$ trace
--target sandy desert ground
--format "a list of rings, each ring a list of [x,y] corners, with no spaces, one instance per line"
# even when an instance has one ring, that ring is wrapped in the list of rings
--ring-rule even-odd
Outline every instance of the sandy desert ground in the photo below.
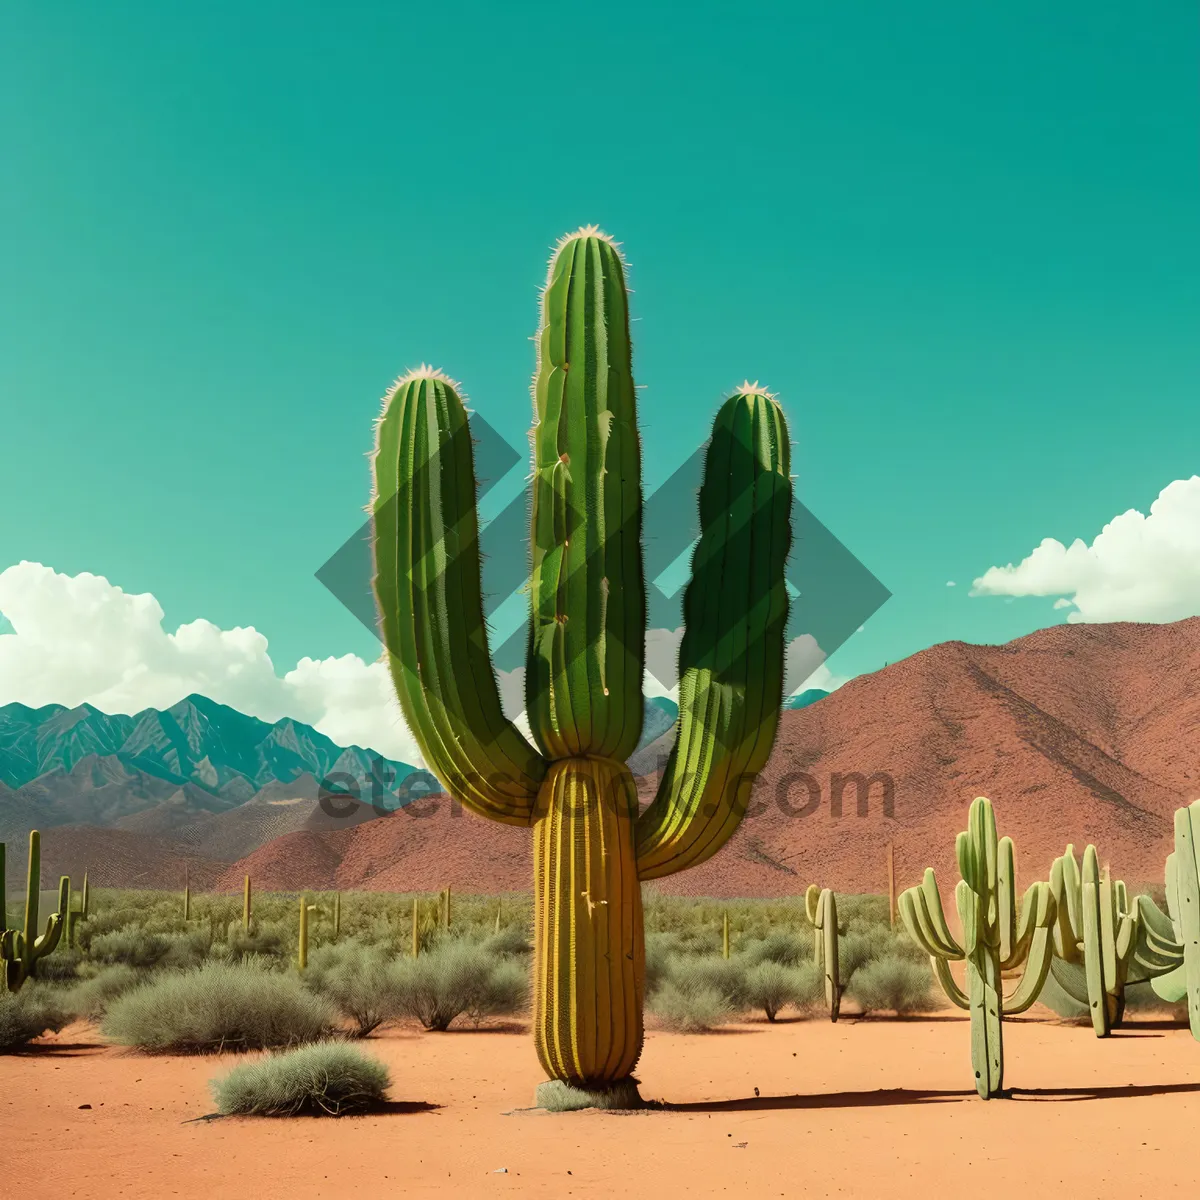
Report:
[[[645,1095],[666,1102],[666,1109],[635,1114],[583,1113],[552,1115],[528,1108],[541,1075],[528,1037],[518,1028],[433,1034],[395,1030],[363,1044],[392,1068],[391,1111],[363,1118],[196,1120],[213,1110],[206,1082],[232,1065],[233,1058],[147,1057],[103,1046],[89,1027],[74,1025],[20,1056],[0,1059],[0,1114],[8,1178],[22,1181],[21,1195],[36,1197],[234,1197],[529,1196],[839,1196],[900,1198],[971,1192],[1049,1197],[1061,1183],[1083,1196],[1118,1186],[1123,1197],[1196,1195],[1200,1166],[1194,1150],[1200,1119],[1200,1049],[1185,1030],[1146,1020],[1099,1043],[1088,1029],[1028,1018],[1006,1023],[1007,1077],[1014,1098],[983,1103],[969,1087],[966,1019],[944,1016],[926,1019],[748,1023],[703,1036],[650,1032],[639,1073]]]

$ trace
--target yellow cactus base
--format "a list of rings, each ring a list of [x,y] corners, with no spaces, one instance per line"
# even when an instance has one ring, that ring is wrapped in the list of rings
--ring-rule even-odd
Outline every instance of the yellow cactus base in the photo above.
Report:
[[[591,1093],[605,1092],[611,1085],[627,1081],[641,1053],[643,1040],[644,944],[640,886],[635,854],[633,828],[638,809],[635,783],[625,764],[602,758],[577,758],[555,761],[540,788],[534,834],[535,959],[533,1029],[538,1056],[551,1081],[561,1081]]]

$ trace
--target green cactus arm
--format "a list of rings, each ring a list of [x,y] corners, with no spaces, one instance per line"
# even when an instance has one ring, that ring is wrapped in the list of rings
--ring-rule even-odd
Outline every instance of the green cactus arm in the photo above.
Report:
[[[1181,964],[1172,970],[1160,975],[1153,976],[1150,981],[1152,990],[1161,999],[1169,1003],[1178,1003],[1187,998],[1188,991],[1186,970]]]
[[[1111,995],[1117,995],[1123,988],[1124,964],[1118,950],[1118,930],[1119,920],[1116,913],[1116,898],[1110,881],[1102,878],[1098,884],[1101,945],[1101,951],[1106,991]]]
[[[1024,961],[1025,968],[1016,990],[1002,1002],[1004,1015],[1023,1013],[1036,1001],[1042,990],[1054,956],[1053,931],[1057,914],[1057,902],[1047,882],[1035,882],[1027,890],[1022,903],[1021,926],[1018,942],[1021,948],[1020,955],[1016,962]]]
[[[922,886],[906,889],[899,898],[898,906],[902,921],[910,937],[930,956],[953,960],[961,960],[965,953],[950,933],[945,919],[932,868],[926,870],[926,882]],[[931,890],[934,899],[928,898]]]
[[[1076,884],[1078,874],[1073,854],[1073,847],[1068,846],[1065,854],[1054,861],[1051,869],[1049,884],[1056,901],[1057,914],[1053,937],[1056,956],[1069,963],[1080,963],[1080,937],[1077,924],[1073,923],[1072,914],[1078,911],[1079,901]]]
[[[969,1010],[971,1006],[969,998],[959,986],[953,976],[948,960],[940,955],[930,955],[930,964],[939,985],[951,1003],[963,1010]]]
[[[1011,970],[1021,965],[1027,958],[1035,933],[1039,929],[1040,905],[1049,904],[1054,905],[1053,895],[1048,885],[1043,883],[1033,883],[1026,891],[1020,906],[1020,918],[1016,929],[1009,940],[1009,952],[1007,956],[1002,953],[1001,964],[1002,970]]]
[[[1006,836],[1000,839],[998,846],[997,890],[997,921],[999,937],[999,948],[1002,969],[1006,969],[1007,964],[1021,961],[1013,955],[1019,943],[1017,912],[1015,856],[1012,839]]]
[[[805,910],[810,924],[817,928],[820,914],[819,909],[819,903],[822,889],[815,883],[808,886],[805,895]]]
[[[40,897],[41,856],[40,851],[40,831],[32,830],[29,836],[25,903],[22,942],[22,955],[28,954],[38,936]]]
[[[527,710],[534,740],[549,759],[590,755],[624,761],[636,747],[644,723],[642,692],[646,607],[641,548],[642,511],[640,453],[623,262],[612,240],[591,226],[561,240],[553,256],[542,297],[537,366],[534,382],[531,614],[526,677]]]
[[[1183,963],[1183,946],[1175,940],[1174,928],[1169,917],[1162,913],[1149,896],[1139,895],[1134,903],[1137,919],[1132,960],[1144,975],[1152,976],[1170,971]]]
[[[51,954],[58,945],[69,908],[70,896],[70,881],[68,876],[62,876],[60,880],[57,910],[47,918],[44,932],[33,940],[32,944],[27,947],[27,954],[31,952],[33,958],[37,959]]]
[[[788,603],[784,571],[791,542],[792,489],[788,435],[782,410],[771,395],[747,386],[728,398],[717,415],[700,494],[700,535],[684,600],[685,631],[680,646],[679,716],[676,741],[655,799],[637,821],[637,862],[642,880],[660,878],[707,860],[729,839],[745,813],[753,781],[766,762],[774,742],[782,699],[785,631]]]
[[[957,834],[955,846],[956,859],[961,879],[974,891],[978,885],[978,874],[975,853],[969,832],[963,831]]]
[[[1115,949],[1118,962],[1124,963],[1127,971],[1133,959],[1133,952],[1137,942],[1138,919],[1136,913],[1127,913],[1118,917],[1116,924]]]
[[[1017,1015],[1028,1010],[1040,996],[1054,956],[1052,929],[1047,926],[1039,926],[1033,935],[1021,980],[1014,992],[1003,1000],[1003,1014],[1008,1015]]]
[[[374,455],[374,587],[389,666],[404,717],[428,764],[450,793],[476,812],[508,824],[529,825],[546,764],[503,713],[488,648],[482,601],[473,453],[466,411],[454,384],[439,373],[424,368],[399,380],[385,398]]]
[[[984,938],[980,908],[980,897],[963,879],[957,883],[955,893],[956,906],[963,935],[963,947],[964,957],[968,959],[975,955]]]

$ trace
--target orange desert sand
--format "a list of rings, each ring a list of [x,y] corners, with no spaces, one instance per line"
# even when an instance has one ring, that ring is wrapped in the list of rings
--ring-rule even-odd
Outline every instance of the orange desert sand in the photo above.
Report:
[[[847,1196],[888,1199],[969,1193],[1049,1198],[1063,1184],[1080,1196],[1116,1189],[1124,1197],[1194,1196],[1200,1173],[1200,1050],[1185,1029],[1145,1020],[1100,1043],[1087,1028],[1025,1018],[1005,1023],[1009,1100],[980,1101],[969,1086],[968,1022],[951,1014],[931,1019],[748,1023],[703,1036],[650,1031],[639,1072],[645,1096],[668,1102],[668,1109],[631,1114],[588,1112],[557,1115],[527,1110],[541,1076],[530,1040],[516,1029],[431,1034],[396,1029],[360,1044],[390,1065],[394,1103],[387,1113],[358,1118],[234,1119],[188,1122],[213,1110],[207,1082],[233,1065],[236,1057],[148,1057],[102,1046],[92,1029],[76,1024],[20,1056],[0,1058],[0,1114],[7,1180],[19,1180],[22,1197],[218,1197],[497,1197]]]

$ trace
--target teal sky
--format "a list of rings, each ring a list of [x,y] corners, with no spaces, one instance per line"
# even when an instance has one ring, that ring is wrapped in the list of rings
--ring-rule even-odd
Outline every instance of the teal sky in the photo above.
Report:
[[[1200,86],[1200,15],[1192,2],[925,3],[602,4],[370,4],[27,1],[7,5],[0,26],[0,219],[5,247],[0,306],[0,568],[25,558],[157,595],[171,626],[197,617],[265,632],[276,663],[377,648],[312,574],[362,520],[372,423],[384,388],[403,369],[428,360],[463,381],[474,407],[518,448],[526,443],[537,294],[550,244],[564,231],[595,221],[622,242],[629,261],[648,488],[702,443],[721,394],[747,376],[779,392],[793,428],[798,495],[895,594],[830,665],[852,675],[950,637],[999,642],[1062,618],[1047,599],[968,598],[968,584],[990,566],[1020,560],[1044,537],[1092,539],[1107,520],[1196,471],[1200,456]]]

